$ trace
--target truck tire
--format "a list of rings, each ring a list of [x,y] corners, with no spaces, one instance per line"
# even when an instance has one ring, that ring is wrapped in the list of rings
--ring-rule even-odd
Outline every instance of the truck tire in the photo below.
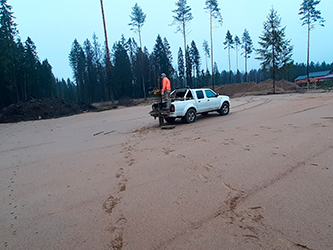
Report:
[[[224,102],[221,107],[218,111],[218,112],[221,116],[226,115],[229,113],[229,104],[228,102]]]
[[[196,118],[196,110],[192,108],[190,108],[186,113],[184,118],[185,122],[190,123],[191,123],[195,122]]]

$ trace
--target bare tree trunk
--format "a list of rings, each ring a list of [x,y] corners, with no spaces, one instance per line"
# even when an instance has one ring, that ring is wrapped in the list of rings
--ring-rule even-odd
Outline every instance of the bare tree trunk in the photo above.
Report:
[[[140,27],[138,31],[139,35],[140,48],[143,50],[142,45],[141,32],[141,30]]]
[[[187,53],[186,38],[186,29],[185,22],[183,22],[183,31],[184,43],[184,47],[185,55],[184,53],[185,59],[185,69],[184,84],[185,86],[183,87],[187,87],[187,79],[188,63]]]
[[[231,59],[230,50],[230,46],[228,46],[228,56],[229,68],[229,72],[231,72]]]
[[[230,46],[228,46],[228,54],[229,68],[229,83],[231,83],[231,59],[230,50]]]
[[[308,21],[308,37],[307,52],[307,90],[309,90],[310,85],[309,70],[309,56],[310,40],[310,24]]]
[[[141,68],[141,75],[142,85],[144,97],[145,101],[147,99],[146,94],[145,82],[144,75],[144,67],[143,62],[144,64],[143,55],[142,47],[140,47],[140,52]],[[141,40],[141,37],[140,38]]]
[[[273,82],[273,94],[277,93],[276,92],[276,86],[275,79],[276,75],[275,66],[275,61],[274,56],[275,58],[275,54],[274,45],[272,48],[272,54],[273,62],[272,60],[273,67],[272,71],[273,70],[272,74]]]
[[[139,27],[138,31],[139,35],[139,39],[141,52],[140,54],[141,54],[140,58],[141,62],[141,76],[143,91],[145,101],[147,99],[146,94],[145,84],[144,73],[143,56],[142,40],[141,35],[141,30]]]
[[[238,66],[238,47],[236,44],[236,65],[237,73],[239,71]]]
[[[102,15],[104,30],[105,40],[106,50],[107,56],[106,54],[107,62],[107,75],[109,86],[109,90],[110,99],[113,103],[114,99],[112,87],[111,74],[111,65],[109,49],[108,42],[107,33],[105,17],[104,13],[103,0],[100,0],[101,6]]]
[[[210,30],[211,46],[211,70],[212,86],[213,91],[214,89],[214,70],[213,66],[214,62],[213,55],[213,38],[212,23],[212,14],[210,11]]]
[[[248,78],[247,67],[247,54],[245,51],[245,70],[246,82],[248,82]]]

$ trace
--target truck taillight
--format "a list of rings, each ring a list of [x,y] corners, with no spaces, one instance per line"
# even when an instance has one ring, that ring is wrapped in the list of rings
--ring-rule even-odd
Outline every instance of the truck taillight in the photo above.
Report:
[[[170,112],[175,112],[175,106],[172,104],[170,107]]]

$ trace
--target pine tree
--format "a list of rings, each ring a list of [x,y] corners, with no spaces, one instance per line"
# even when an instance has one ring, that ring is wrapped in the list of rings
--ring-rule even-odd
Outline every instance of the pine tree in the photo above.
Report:
[[[281,19],[278,15],[276,11],[272,8],[269,13],[267,17],[267,21],[263,22],[263,28],[264,28],[262,36],[259,37],[259,46],[262,47],[256,51],[259,55],[256,59],[262,60],[261,65],[263,70],[269,70],[272,72],[273,84],[273,93],[277,92],[275,84],[276,74],[277,70],[285,65],[291,61],[292,52],[293,48],[290,44],[290,40],[285,39],[285,27],[281,28]]]
[[[181,32],[183,36],[184,44],[185,64],[186,72],[189,68],[189,63],[187,59],[187,55],[188,55],[186,38],[187,34],[187,26],[190,21],[193,20],[193,15],[192,17],[191,9],[187,4],[187,0],[178,0],[175,4],[177,8],[171,12],[175,13],[174,17],[173,15],[174,20],[173,25],[177,25],[177,32]],[[185,77],[185,84],[187,84],[187,80]],[[190,75],[187,71],[186,76]]]
[[[133,67],[134,67],[134,65],[138,63],[138,58],[136,57],[137,55],[137,51],[139,48],[134,38],[129,38],[127,42],[126,43],[126,48],[128,52],[130,61],[132,66]],[[132,70],[133,73],[133,68]]]
[[[71,101],[76,102],[78,101],[77,96],[77,89],[74,83],[68,78],[65,84],[66,84],[66,88],[64,94],[64,98]]]
[[[239,37],[236,34],[234,41],[235,46],[236,58],[236,70],[237,68],[236,75],[236,82],[241,82],[241,74],[239,70],[238,57],[239,46],[241,45],[241,41]]]
[[[154,46],[153,52],[155,60],[157,73],[159,75],[164,72],[167,68],[165,63],[167,58],[165,53],[165,49],[163,44],[162,39],[160,35],[157,36],[156,42]],[[167,72],[166,74],[168,75]]]
[[[223,44],[225,45],[224,49],[228,49],[228,53],[229,69],[229,73],[231,73],[231,54],[230,56],[231,49],[235,48],[233,47],[234,41],[231,34],[229,30],[228,30],[226,34],[225,41]]]
[[[236,55],[236,66],[237,72],[239,71],[238,62],[238,54],[239,46],[241,45],[241,41],[239,37],[236,35],[234,40]]]
[[[100,43],[98,42],[98,38],[96,34],[94,33],[92,37],[93,39],[93,64],[98,65],[101,61],[102,56],[101,47]]]
[[[206,0],[205,4],[206,6],[204,9],[209,13],[210,25],[210,31],[211,49],[211,65],[212,73],[213,71],[214,67],[213,50],[213,21],[216,20],[222,27],[222,17],[220,12],[220,8],[218,6],[218,1],[216,0]],[[212,87],[214,91],[214,73],[213,73],[212,74]]]
[[[133,66],[134,70],[134,79],[135,89],[133,93],[134,93],[136,97],[141,98],[143,97],[146,98],[146,94],[145,90],[148,89],[149,85],[149,79],[150,65],[148,57],[149,57],[149,54],[146,47],[144,47],[144,51],[141,50],[141,48],[137,48],[135,57],[136,59]]]
[[[15,38],[18,34],[11,6],[7,4],[7,0],[0,0],[0,107],[5,107],[13,102],[18,101],[19,95],[17,83],[15,79],[16,71],[15,65],[17,65],[17,49],[15,41]]]
[[[114,44],[113,50],[114,50],[113,60],[114,62],[114,67],[113,72],[114,82],[113,87],[114,85],[114,98],[119,99],[127,97],[132,97],[132,83],[131,64],[127,49],[126,48],[126,44],[124,36],[122,34],[122,37],[120,41]]]
[[[139,37],[140,47],[142,50],[142,46],[141,31],[143,26],[146,20],[146,15],[143,11],[141,7],[136,3],[132,8],[132,12],[130,16],[131,20],[132,21],[128,24],[133,27],[130,29],[132,30],[137,33],[138,33]]]
[[[320,11],[315,9],[316,5],[320,4],[320,0],[303,0],[298,14],[302,16],[300,19],[302,22],[302,26],[306,25],[307,27],[307,32],[308,36],[307,39],[307,89],[309,89],[310,80],[309,79],[309,73],[310,43],[310,31],[314,29],[314,25],[317,21],[322,28],[324,25],[325,20],[321,17],[321,13]]]
[[[93,60],[92,64],[93,64],[96,71],[96,86],[98,86],[98,88],[96,91],[96,101],[104,101],[108,100],[108,89],[106,75],[106,67],[102,65],[103,54],[101,50],[101,45],[98,41],[98,38],[95,33],[94,33],[92,37],[93,41],[92,40]]]
[[[13,20],[14,18],[12,10],[12,6],[11,6],[7,4],[7,0],[0,0],[0,40],[1,42],[10,41],[14,42],[15,36],[18,35],[18,31],[16,27],[17,26],[15,22]]]
[[[195,42],[192,39],[191,46],[191,50],[190,48],[192,62],[193,66],[194,80],[196,80],[198,78],[200,70],[200,55]],[[194,83],[195,88],[198,85]]]
[[[17,74],[17,78],[16,78],[18,90],[18,96],[17,101],[27,100],[26,82],[25,71],[26,62],[25,61],[25,50],[24,45],[21,40],[20,38],[19,38],[16,43],[17,51],[17,68],[16,66]]]
[[[27,93],[30,97],[31,98],[40,98],[42,97],[40,93],[38,92],[41,90],[41,86],[39,85],[38,76],[39,78],[37,69],[40,64],[39,58],[38,57],[37,48],[35,44],[30,37],[28,37],[25,43],[24,50],[25,48],[25,73],[26,85]]]
[[[170,46],[166,39],[164,37],[164,42],[163,42],[161,37],[159,34],[154,45],[152,56],[153,56],[154,64],[154,72],[153,76],[156,80],[158,76],[159,77],[161,73],[165,73],[168,77],[170,79],[173,74],[172,59],[171,55]]]
[[[72,69],[77,88],[78,101],[82,102],[86,102],[87,101],[86,94],[86,88],[84,80],[85,78],[85,55],[83,50],[77,39],[75,39],[72,45],[71,51],[69,55],[69,62]]]
[[[252,53],[253,47],[253,43],[251,38],[247,29],[245,29],[243,33],[242,39],[242,43],[243,53],[245,61],[245,77],[246,81],[248,81],[247,64],[247,59],[250,58],[250,54]]]
[[[140,86],[142,86],[141,78],[141,72],[136,72],[136,70],[137,68],[142,66],[141,61],[139,56],[142,54],[137,53],[140,48],[138,46],[134,38],[129,38],[126,43],[126,49],[129,57],[131,68],[131,76],[133,77],[132,82],[132,91],[131,96],[134,97],[133,92],[134,94],[134,89],[136,89],[136,84],[137,86],[140,82],[141,84]]]
[[[95,65],[93,64],[94,60],[94,52],[93,47],[89,39],[86,39],[83,44],[83,48],[85,53],[85,68],[86,66],[85,73],[85,81],[87,88],[87,96],[88,100],[86,100],[90,103],[94,102],[99,100],[96,97],[96,91],[98,91],[97,80],[97,71]]]
[[[186,82],[187,86],[193,87],[192,86],[192,67],[193,63],[191,55],[190,47],[187,44],[186,55],[186,63],[187,61],[186,68]]]
[[[216,81],[217,84],[219,85],[221,82],[221,75],[219,71],[217,63],[215,61],[213,71],[214,77]]]
[[[179,47],[178,54],[178,75],[182,82],[182,87],[186,87],[184,80],[185,76],[185,70],[184,61],[184,57],[181,47]]]
[[[39,60],[36,45],[29,36],[24,43],[19,38],[11,6],[7,4],[7,0],[0,0],[0,107],[3,107],[15,102],[28,100],[30,98],[37,98],[50,97],[54,95],[55,87],[55,80],[50,63],[46,59],[41,63]],[[17,42],[14,41],[17,37]]]
[[[132,9],[132,15],[130,15],[131,21],[132,22],[128,24],[133,27],[130,29],[133,30],[138,33],[139,37],[140,47],[141,52],[137,53],[140,57],[137,59],[141,61],[139,63],[141,66],[141,78],[144,97],[146,99],[145,79],[144,77],[143,68],[144,67],[143,62],[142,44],[141,31],[146,19],[146,14],[143,12],[141,7],[136,3]]]
[[[172,76],[174,72],[174,70],[172,66],[173,56],[172,57],[171,47],[167,39],[166,38],[165,36],[163,39],[163,43],[165,51],[166,57],[167,59],[166,64],[168,68],[167,71],[170,76]]]
[[[203,43],[203,48],[206,60],[206,72],[208,72],[208,59],[210,56],[210,49],[207,41],[205,39]]]
[[[55,78],[52,72],[52,67],[46,58],[41,64],[40,66],[39,75],[39,79],[42,85],[40,96],[44,98],[48,98],[53,97],[53,94],[55,94]]]

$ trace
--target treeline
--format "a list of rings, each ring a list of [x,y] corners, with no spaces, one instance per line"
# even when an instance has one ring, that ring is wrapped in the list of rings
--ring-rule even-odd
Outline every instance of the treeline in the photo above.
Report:
[[[36,46],[29,36],[23,44],[20,39],[16,42],[6,43],[1,40],[0,59],[0,107],[5,107],[11,104],[32,99],[59,97],[75,101],[77,100],[75,95],[76,87],[69,79],[66,81],[56,79],[52,72],[52,67],[47,59],[40,61],[38,57],[36,47]]]
[[[78,89],[78,100],[85,102],[94,102],[110,100],[111,92],[116,100],[123,98],[142,98],[147,96],[149,88],[159,88],[160,73],[165,72],[172,82],[172,88],[180,88],[188,86],[194,88],[207,86],[211,86],[211,72],[207,69],[201,69],[201,57],[194,40],[187,49],[187,70],[185,66],[182,49],[179,47],[177,68],[173,68],[173,59],[167,38],[163,39],[158,35],[151,54],[145,46],[143,51],[138,46],[134,38],[125,39],[124,35],[114,44],[111,51],[112,77],[112,88],[107,85],[106,62],[105,50],[101,50],[101,46],[98,42],[97,38],[94,34],[92,43],[87,38],[84,42],[82,47],[75,38],[70,55],[70,64],[73,70]],[[214,80],[216,85],[239,83],[250,81],[257,83],[271,78],[271,72],[260,69],[252,69],[246,74],[237,70],[237,72],[222,70],[221,72],[215,62],[214,67]],[[284,79],[293,82],[299,75],[306,75],[306,64],[292,62],[277,70],[276,75],[276,80],[280,80]],[[310,72],[329,70],[333,70],[333,63],[329,64],[325,62],[319,63],[310,62]]]
[[[261,69],[257,70],[255,69],[251,69],[247,76],[243,73],[238,71],[229,73],[224,70],[219,74],[216,75],[219,80],[219,84],[224,84],[241,83],[246,81],[260,83],[258,82],[264,81],[271,78],[271,72],[265,71]],[[304,63],[296,63],[292,62],[280,69],[278,71],[276,75],[276,80],[283,80],[281,79],[287,80],[293,83],[297,77],[302,75],[306,75],[307,69],[307,65]],[[325,61],[321,63],[317,62],[318,63],[311,62],[309,65],[309,71],[312,72],[327,71],[329,70],[333,72],[333,63],[326,63]],[[230,79],[230,75],[231,73],[231,82]],[[248,76],[248,81],[246,79]]]
[[[133,98],[145,97],[150,86],[158,86],[158,75],[163,72],[170,76],[174,75],[174,70],[172,66],[172,55],[169,44],[166,38],[157,37],[153,52],[150,55],[146,47],[142,52],[133,38],[126,40],[123,35],[121,40],[115,43],[112,48],[111,55],[111,83],[110,85],[107,78],[106,59],[106,55],[105,50],[102,50],[100,45],[96,36],[94,34],[92,43],[87,38],[84,42],[82,46],[75,38],[69,55],[69,59],[73,72],[78,91],[77,92],[79,101],[91,103],[92,102],[105,101],[110,100],[112,96],[117,100],[128,97]]]
[[[73,72],[73,82],[69,79],[57,79],[52,72],[52,67],[48,60],[40,61],[35,44],[29,36],[24,43],[19,38],[11,7],[6,0],[1,0],[0,5],[0,108],[22,101],[26,101],[33,98],[57,97],[71,101],[88,103],[113,100],[119,100],[123,98],[146,98],[150,88],[158,88],[160,84],[160,76],[162,72],[166,73],[172,84],[172,88],[211,86],[213,78],[215,85],[238,83],[250,81],[260,82],[272,77],[273,68],[276,80],[285,79],[293,82],[296,77],[307,73],[307,65],[292,62],[283,63],[281,67],[268,67],[270,69],[253,69],[246,73],[238,71],[224,70],[220,71],[216,63],[213,64],[213,76],[207,65],[208,58],[212,56],[209,52],[210,48],[205,40],[203,47],[205,60],[201,56],[195,40],[184,48],[179,48],[177,58],[173,58],[168,40],[158,35],[151,52],[145,47],[138,46],[134,38],[127,39],[123,36],[113,44],[110,54],[111,61],[110,78],[108,75],[105,46],[100,44],[96,35],[94,34],[91,42],[88,38],[82,44],[75,38],[69,56],[69,63]],[[242,40],[241,48],[246,61],[252,51],[252,41],[246,29],[241,39],[235,36],[237,56],[237,47]],[[312,63],[308,66],[310,72],[329,70],[333,70],[333,63]],[[228,30],[225,44],[229,51],[234,43],[231,35]],[[135,16],[144,16],[137,5],[134,10],[139,12]],[[201,66],[202,61],[206,61],[205,67]],[[187,1],[179,1],[185,5]],[[144,19],[141,24],[136,27],[142,27]],[[189,7],[185,10],[190,11]]]
[[[47,59],[41,61],[38,57],[37,49],[35,44],[29,36],[23,43],[18,35],[18,31],[14,22],[13,14],[11,11],[12,7],[8,5],[6,0],[1,0],[0,5],[0,109],[14,103],[29,100],[33,98],[54,97],[60,97],[76,101],[76,86],[69,80],[65,81],[56,79],[52,72],[52,67]]]

